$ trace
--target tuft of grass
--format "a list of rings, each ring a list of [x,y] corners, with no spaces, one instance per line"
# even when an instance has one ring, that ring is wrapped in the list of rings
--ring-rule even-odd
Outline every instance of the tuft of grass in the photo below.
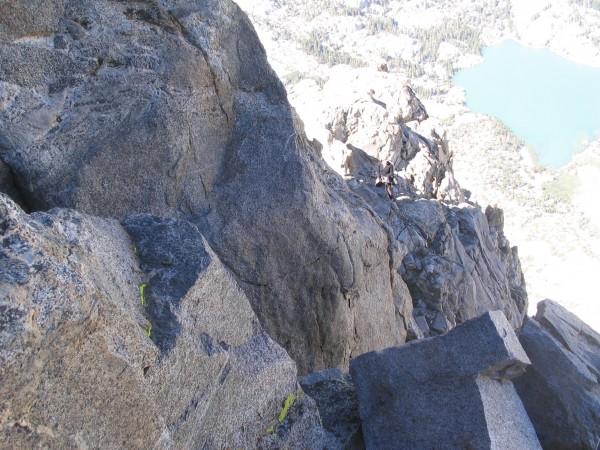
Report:
[[[298,83],[307,77],[307,74],[298,70],[295,70],[285,75],[284,76],[284,84],[290,84],[294,85]]]

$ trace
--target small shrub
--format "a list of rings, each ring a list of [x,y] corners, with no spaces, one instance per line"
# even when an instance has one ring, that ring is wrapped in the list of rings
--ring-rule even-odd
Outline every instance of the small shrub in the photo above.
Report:
[[[563,172],[558,178],[552,181],[545,183],[543,187],[544,197],[549,200],[553,200],[565,203],[570,203],[572,200],[574,195],[580,184],[579,178],[571,173],[567,172]]]

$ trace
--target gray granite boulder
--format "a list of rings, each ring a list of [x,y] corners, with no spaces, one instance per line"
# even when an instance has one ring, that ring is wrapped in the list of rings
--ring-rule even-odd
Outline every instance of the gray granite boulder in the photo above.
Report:
[[[569,351],[578,357],[596,377],[600,379],[600,334],[585,323],[578,317],[556,302],[551,300],[545,300],[538,303],[535,320],[556,339]]]
[[[426,448],[447,449],[464,448],[525,449],[540,448],[536,435],[510,380],[522,374],[529,361],[514,332],[502,312],[495,311],[466,322],[444,335],[377,352],[371,352],[354,359],[351,364],[351,375],[357,387],[360,414],[366,447],[381,449],[405,449]]]
[[[286,98],[285,89],[268,64],[266,55],[247,17],[231,0],[161,0],[133,1],[85,0],[76,2],[12,0],[0,3],[0,159],[10,168],[28,207],[33,211],[64,206],[97,216],[123,218],[139,213],[189,220],[198,226],[223,263],[232,271],[268,334],[285,347],[303,373],[334,366],[347,367],[350,358],[367,351],[401,343],[405,338],[412,307],[406,286],[396,271],[402,259],[394,240],[371,210],[328,169],[306,138]]]
[[[186,221],[138,215],[124,221],[129,235],[118,221],[97,218],[65,209],[27,215],[4,195],[0,193],[0,429],[0,448],[225,448],[254,448],[261,444],[272,426],[287,418],[286,427],[278,429],[278,440],[318,449],[326,439],[313,401],[298,402],[290,417],[278,420],[289,396],[299,394],[296,366],[283,349],[265,334],[236,280],[218,259],[195,226]]]
[[[515,386],[531,419],[541,443],[545,449],[597,449],[600,442],[600,374],[597,363],[600,352],[598,334],[576,317],[554,302],[546,301],[539,303],[536,319],[527,319],[519,333],[519,338],[532,363],[523,376],[515,381]]]

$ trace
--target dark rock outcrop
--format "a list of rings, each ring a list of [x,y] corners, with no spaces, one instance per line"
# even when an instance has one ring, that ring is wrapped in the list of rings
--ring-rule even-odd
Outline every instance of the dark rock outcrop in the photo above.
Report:
[[[268,433],[278,421],[287,398],[300,392],[296,379],[296,367],[285,351],[265,334],[241,289],[192,224],[184,221],[140,215],[125,220],[134,242],[116,220],[100,219],[64,209],[26,215],[6,196],[0,193],[0,227],[2,231],[0,265],[0,448],[63,448],[93,446],[112,448],[255,448],[267,439],[316,448],[324,444],[326,436],[320,425],[314,401],[298,402],[275,438]]]
[[[15,174],[25,201],[32,211],[64,206],[95,215],[124,218],[138,212],[193,221],[246,292],[265,330],[291,354],[302,373],[334,366],[345,367],[352,356],[404,342],[412,307],[405,284],[397,273],[401,255],[379,221],[319,159],[307,141],[287,101],[285,90],[267,63],[265,54],[247,17],[230,0],[181,0],[46,2],[14,0],[0,4],[0,156]]]
[[[333,435],[340,449],[353,450],[363,449],[364,445],[358,408],[358,400],[355,387],[350,376],[338,369],[330,369],[301,377],[299,381],[304,391],[316,401],[324,429]]]
[[[538,304],[538,311],[535,318],[526,320],[519,334],[520,341],[531,360],[532,364],[527,370],[524,376],[515,381],[515,386],[530,417],[540,441],[545,449],[596,449],[600,441],[600,373],[598,359],[600,352],[600,336],[575,316],[554,302],[546,300]]]
[[[522,374],[529,361],[514,332],[501,312],[495,311],[462,324],[445,335],[359,356],[351,362],[351,375],[356,384],[366,448],[395,449],[433,448],[440,449],[471,448],[540,448],[532,426],[510,380]]]

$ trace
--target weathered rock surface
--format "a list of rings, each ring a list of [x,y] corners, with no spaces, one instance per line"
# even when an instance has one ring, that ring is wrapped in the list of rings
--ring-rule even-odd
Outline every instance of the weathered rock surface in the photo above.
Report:
[[[326,137],[327,145],[323,151],[325,159],[334,167],[340,165],[344,167],[344,173],[373,180],[377,172],[370,167],[365,175],[361,162],[361,151],[379,160],[390,159],[396,168],[406,179],[410,179],[414,190],[423,196],[463,200],[464,196],[458,184],[453,178],[451,164],[452,157],[444,131],[433,121],[426,121],[428,117],[426,110],[409,85],[398,85],[398,81],[394,75],[381,73],[372,76],[372,85],[377,88],[346,106],[339,106],[330,110],[324,124],[330,135]],[[417,121],[413,129],[408,123]]]
[[[413,302],[415,318],[421,317],[419,329],[426,336],[446,331],[458,324],[492,310],[502,310],[515,329],[519,327],[527,311],[527,293],[516,246],[511,247],[503,231],[503,214],[501,209],[488,207],[484,213],[479,206],[467,203],[442,202],[423,197],[417,193],[411,183],[402,177],[398,177],[397,196],[395,201],[390,202],[380,188],[375,188],[372,182],[358,182],[354,179],[349,179],[349,186],[364,199],[390,228],[400,245],[403,262],[398,271],[409,288]],[[368,179],[368,173],[376,170],[378,161],[363,153],[354,152],[361,155],[362,179]],[[415,337],[419,336],[409,326],[411,334]]]
[[[585,323],[578,317],[566,309],[556,302],[551,300],[545,300],[538,303],[535,320],[566,348],[569,351],[578,357],[595,376],[600,379],[600,334]]]
[[[400,274],[410,290],[413,302],[415,322],[408,321],[409,338],[415,338],[443,333],[456,325],[490,310],[502,310],[515,329],[520,326],[527,309],[527,295],[516,247],[511,247],[503,232],[503,214],[501,209],[489,207],[483,212],[478,205],[465,202],[465,194],[453,177],[452,156],[443,128],[434,119],[427,119],[427,113],[409,86],[399,88],[397,76],[379,73],[368,79],[376,87],[375,92],[348,105],[331,110],[323,126],[329,130],[322,156],[335,167],[339,154],[344,156],[345,173],[349,187],[363,198],[390,228],[400,245],[403,263],[400,267]],[[374,188],[374,182],[382,159],[391,159],[397,172],[396,201],[389,202],[383,188]],[[355,84],[362,86],[366,81],[359,77]]]
[[[600,372],[597,364],[600,353],[599,336],[579,319],[554,302],[546,300],[538,304],[538,312],[535,319],[527,319],[519,334],[519,339],[531,360],[532,364],[521,378],[515,381],[515,385],[543,447],[547,449],[596,449],[600,440]]]
[[[297,393],[296,366],[286,353],[265,334],[236,280],[216,257],[195,226],[186,221],[138,215],[124,221],[134,242],[116,220],[99,219],[64,209],[26,215],[7,197],[0,193],[0,218],[1,242],[0,269],[0,448],[47,448],[94,447],[117,448],[253,448],[260,445],[272,424],[276,423],[288,394]],[[318,449],[326,436],[319,423],[314,402],[298,403],[293,416],[279,432],[279,440]]]
[[[192,1],[188,0],[41,2],[13,1],[0,3],[0,157],[14,172],[25,201],[32,210],[66,206],[95,215],[122,218],[138,213],[189,219],[195,223],[246,292],[265,330],[290,353],[303,373],[334,366],[346,367],[351,356],[403,342],[412,307],[406,287],[396,271],[402,259],[396,244],[378,220],[316,156],[287,102],[285,90],[267,63],[266,56],[247,17],[229,0]]]
[[[299,381],[304,391],[314,399],[317,405],[324,428],[335,437],[337,446],[329,448],[352,449],[364,449],[364,443],[362,435],[360,418],[358,411],[358,400],[356,394],[356,389],[349,374],[345,373],[338,369],[331,369],[314,373],[300,378]]]
[[[417,305],[420,300],[425,308],[415,310],[415,316],[424,315],[430,327],[437,331],[444,331],[468,319],[476,317],[488,310],[502,310],[515,329],[519,327],[527,311],[527,295],[516,248],[510,246],[501,229],[490,218],[492,214],[503,215],[500,210],[488,208],[485,215],[478,206],[463,204],[454,206],[427,200],[400,202],[401,214],[394,225],[398,238],[406,247],[408,251],[402,266],[403,276]]]
[[[540,448],[533,428],[510,380],[523,373],[529,361],[514,332],[501,311],[494,311],[460,325],[445,335],[359,356],[351,362],[351,373],[357,387],[362,428],[367,448],[392,449],[437,448],[441,449],[462,448]]]

